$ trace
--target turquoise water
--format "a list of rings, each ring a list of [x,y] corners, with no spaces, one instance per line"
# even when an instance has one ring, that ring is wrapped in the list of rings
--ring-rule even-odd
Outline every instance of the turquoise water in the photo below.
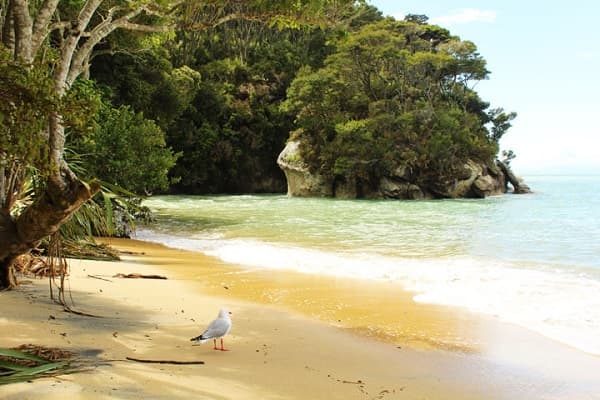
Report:
[[[417,301],[458,306],[521,325],[594,354],[600,354],[600,177],[528,177],[527,182],[536,192],[530,195],[507,195],[480,200],[390,201],[317,199],[289,198],[281,195],[245,196],[155,196],[144,203],[157,213],[158,224],[138,230],[138,238],[205,253],[248,268],[290,269],[307,273],[344,276],[362,279],[394,281],[414,292]]]

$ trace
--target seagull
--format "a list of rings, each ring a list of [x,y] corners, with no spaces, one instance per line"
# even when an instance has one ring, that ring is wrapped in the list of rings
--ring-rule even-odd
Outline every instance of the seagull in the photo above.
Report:
[[[223,341],[223,337],[230,331],[232,323],[230,317],[231,312],[224,308],[219,311],[218,317],[210,323],[204,332],[199,336],[189,339],[192,341],[197,341],[203,343],[213,338],[214,346],[214,350],[228,351],[224,348]],[[220,338],[221,346],[220,350],[217,348],[216,339]]]

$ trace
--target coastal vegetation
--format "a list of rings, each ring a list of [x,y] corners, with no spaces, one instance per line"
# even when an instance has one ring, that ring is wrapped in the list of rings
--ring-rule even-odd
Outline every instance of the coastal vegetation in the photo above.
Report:
[[[255,0],[186,1],[56,0],[0,0],[0,207],[0,289],[16,285],[12,265],[17,256],[28,252],[61,229],[65,235],[127,234],[127,228],[115,228],[115,220],[130,224],[139,210],[139,197],[158,192],[189,193],[285,192],[291,173],[276,162],[286,143],[296,142],[298,150],[287,159],[323,179],[330,188],[318,194],[350,197],[473,197],[507,189],[504,180],[492,184],[482,178],[504,176],[495,163],[500,139],[516,114],[490,107],[474,90],[474,83],[488,77],[485,61],[472,42],[464,41],[440,27],[428,24],[426,16],[410,15],[402,21],[386,18],[367,2],[315,0],[289,1]],[[462,190],[447,188],[467,176],[471,182]],[[404,189],[388,188],[395,178],[401,179]]]
[[[80,207],[100,190],[100,183],[94,180],[88,184],[73,172],[66,155],[70,139],[87,133],[94,126],[94,117],[98,112],[95,93],[84,83],[89,77],[89,69],[94,57],[103,51],[112,52],[130,48],[128,41],[139,39],[128,35],[118,36],[124,31],[143,33],[168,33],[180,29],[195,31],[207,30],[234,20],[247,20],[284,26],[297,24],[311,16],[323,22],[336,19],[336,7],[346,2],[312,1],[168,1],[136,1],[88,0],[60,2],[56,0],[35,1],[21,0],[1,0],[0,5],[0,26],[2,49],[2,108],[0,114],[2,137],[0,152],[0,288],[13,287],[15,282],[12,265],[16,257],[36,247],[44,238],[55,233]],[[30,201],[17,207],[29,182],[33,182],[34,190],[29,192]]]
[[[327,58],[324,67],[314,70],[308,67],[302,69],[290,87],[283,108],[296,116],[296,128],[291,138],[301,142],[300,154],[311,170],[327,177],[362,183],[362,186],[376,186],[383,177],[390,176],[399,169],[405,172],[410,183],[431,188],[444,187],[446,182],[460,178],[465,163],[470,160],[492,164],[498,152],[498,142],[515,116],[500,109],[489,109],[489,104],[482,100],[473,89],[474,83],[488,77],[486,65],[473,43],[454,37],[445,29],[424,23],[425,18],[416,20],[409,18],[404,21],[383,20],[366,26],[339,42],[334,53]]]

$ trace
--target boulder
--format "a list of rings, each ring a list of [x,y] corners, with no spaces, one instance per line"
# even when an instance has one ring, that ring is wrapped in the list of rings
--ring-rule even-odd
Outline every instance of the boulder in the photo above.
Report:
[[[472,187],[472,191],[475,197],[482,198],[501,194],[505,192],[505,184],[503,179],[494,178],[490,175],[483,175],[477,177],[473,183]]]
[[[473,184],[478,177],[482,175],[483,169],[481,165],[469,160],[463,167],[463,173],[461,177],[463,179],[458,179],[452,183],[447,185],[445,196],[449,198],[458,198],[473,197],[472,192]]]

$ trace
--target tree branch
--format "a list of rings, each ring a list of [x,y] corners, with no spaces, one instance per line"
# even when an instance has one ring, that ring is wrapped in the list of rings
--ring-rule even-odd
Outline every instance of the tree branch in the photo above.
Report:
[[[59,0],[45,0],[40,8],[33,24],[32,45],[32,54],[36,54],[44,40],[50,32],[49,27],[51,19],[56,10]]]
[[[114,13],[119,9],[112,8],[104,20],[93,28],[90,32],[82,32],[81,35],[85,34],[87,39],[74,54],[69,71],[65,79],[65,84],[70,87],[82,72],[94,48],[98,43],[109,35],[115,30],[130,25],[138,25],[128,22],[146,10],[146,6],[141,6],[131,11],[118,19],[113,21]],[[160,31],[163,32],[168,30],[166,29]]]
[[[67,83],[67,76],[69,75],[72,68],[72,60],[76,49],[82,34],[86,29],[92,17],[103,1],[104,0],[88,0],[81,10],[76,21],[72,26],[67,37],[62,46],[61,51],[61,58],[57,68],[55,71],[54,80],[58,95],[61,97],[69,86]]]
[[[68,28],[72,26],[72,23],[69,21],[60,21],[51,24],[48,26],[48,30],[47,34],[55,30]]]
[[[126,357],[126,360],[138,362],[143,363],[151,363],[166,364],[187,365],[200,365],[204,364],[204,361],[189,361],[167,360],[160,360],[142,359],[130,357]]]

